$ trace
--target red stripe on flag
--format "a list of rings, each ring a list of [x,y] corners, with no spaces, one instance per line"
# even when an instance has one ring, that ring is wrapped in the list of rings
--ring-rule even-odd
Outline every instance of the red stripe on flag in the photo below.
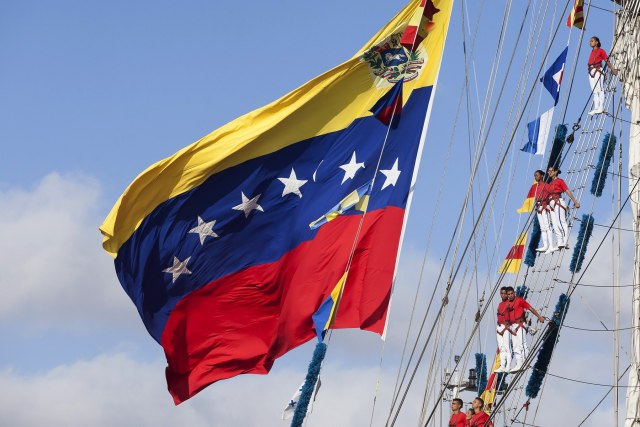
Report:
[[[440,11],[440,9],[436,8],[432,0],[422,0],[420,7],[422,8],[422,12],[418,20],[412,20],[410,24],[406,28],[401,38],[400,43],[403,46],[408,50],[414,50],[424,39],[429,31],[433,28],[434,24],[432,23],[434,15]]]
[[[437,8],[436,8],[432,0],[426,0],[426,4],[424,0],[423,0],[422,4],[420,5],[424,7],[423,17],[424,15],[428,20],[432,21],[433,20],[433,16],[441,10]]]
[[[361,215],[341,216],[322,227],[314,239],[303,243],[273,263],[251,267],[217,280],[190,294],[178,303],[170,315],[162,336],[162,342],[168,362],[166,373],[169,390],[177,404],[191,397],[211,383],[245,373],[267,374],[275,359],[316,336],[312,316],[343,274]],[[366,213],[357,247],[334,325],[335,328],[359,328],[382,334],[384,327],[404,210],[395,206]]]
[[[407,26],[400,40],[400,44],[408,50],[412,50],[422,42],[422,39],[418,39],[416,35],[417,31],[417,27],[414,25],[410,26]]]
[[[376,118],[385,125],[389,125],[391,121],[394,116],[400,116],[402,109],[402,102],[400,98],[396,98],[392,105],[386,106],[381,112],[376,115]]]
[[[583,10],[584,0],[575,0],[574,5],[567,19],[567,26],[570,27],[575,26],[576,28],[583,29],[584,23],[584,19]]]
[[[490,390],[493,388],[493,384],[496,374],[495,372],[491,374],[488,380],[487,384],[485,388],[485,391]]]
[[[523,258],[524,250],[524,245],[521,245],[517,246],[513,246],[509,252],[505,259],[521,259]]]

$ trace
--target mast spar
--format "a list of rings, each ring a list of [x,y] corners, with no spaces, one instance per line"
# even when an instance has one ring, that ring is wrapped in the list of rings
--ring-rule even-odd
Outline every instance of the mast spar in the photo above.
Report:
[[[632,312],[632,346],[626,402],[627,408],[626,412],[625,427],[640,427],[640,185],[636,185],[640,176],[640,35],[640,0],[616,1],[623,6],[616,20],[616,34],[618,41],[615,47],[616,66],[620,71],[626,106],[631,112],[631,120],[629,140],[629,189],[632,209],[635,249],[633,283]]]

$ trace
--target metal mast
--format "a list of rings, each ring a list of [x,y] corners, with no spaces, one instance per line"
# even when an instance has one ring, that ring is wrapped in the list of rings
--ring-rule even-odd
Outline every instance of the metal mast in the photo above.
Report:
[[[629,187],[632,208],[635,249],[633,283],[632,314],[632,340],[630,360],[631,366],[629,373],[626,401],[627,408],[626,412],[625,427],[640,427],[640,204],[640,185],[636,185],[640,176],[640,0],[617,0],[623,7],[617,16],[615,33],[617,38],[613,52],[615,60],[615,67],[619,69],[619,75],[623,89],[626,105],[631,110],[631,120],[629,140]]]

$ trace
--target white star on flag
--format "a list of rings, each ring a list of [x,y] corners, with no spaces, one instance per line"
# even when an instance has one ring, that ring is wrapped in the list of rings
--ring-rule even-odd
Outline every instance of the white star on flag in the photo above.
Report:
[[[308,180],[298,180],[296,174],[293,168],[292,169],[289,178],[277,178],[280,182],[284,184],[284,188],[282,193],[282,197],[288,194],[295,194],[301,198],[302,196],[300,189],[304,184],[308,182]]]
[[[361,168],[365,168],[364,163],[357,163],[356,158],[356,154],[354,150],[350,162],[346,164],[340,166],[340,168],[344,170],[345,174],[342,180],[341,185],[348,179],[352,179],[355,177],[355,173]]]
[[[207,236],[218,237],[218,236],[212,229],[216,222],[216,219],[210,222],[206,222],[198,215],[198,225],[187,232],[190,233],[198,233],[201,245],[203,245],[205,240]]]
[[[242,199],[242,203],[238,205],[233,207],[234,210],[244,211],[245,217],[246,219],[253,210],[258,210],[264,212],[263,208],[257,203],[258,199],[262,195],[260,194],[250,199],[242,192],[241,193]]]
[[[386,188],[387,186],[391,185],[395,187],[397,181],[401,173],[401,172],[398,168],[398,159],[397,157],[391,169],[387,170],[380,170],[381,174],[385,175],[385,180],[382,187],[382,190]]]
[[[175,283],[179,276],[183,274],[192,274],[192,272],[187,269],[187,264],[191,257],[186,258],[184,261],[181,261],[176,257],[174,255],[173,266],[172,266],[161,271],[165,272],[163,273],[168,273],[172,274],[172,283]]]

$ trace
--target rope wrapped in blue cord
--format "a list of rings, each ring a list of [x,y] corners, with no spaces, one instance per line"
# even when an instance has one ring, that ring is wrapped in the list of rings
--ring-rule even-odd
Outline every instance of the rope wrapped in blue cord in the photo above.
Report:
[[[321,365],[326,353],[327,345],[318,341],[312,359],[309,365],[308,370],[298,403],[296,406],[293,418],[291,423],[291,427],[302,427],[313,392],[320,373]]]
[[[476,353],[475,356],[476,362],[477,382],[477,386],[478,394],[482,393],[486,387],[488,381],[487,376],[487,370],[486,355],[483,353]]]
[[[575,273],[580,271],[585,257],[587,246],[593,230],[594,224],[594,218],[588,214],[583,214],[580,228],[576,244],[573,253],[569,268],[572,273]]]
[[[539,392],[545,376],[547,372],[559,333],[560,328],[566,315],[570,299],[566,294],[561,294],[555,309],[553,317],[550,321],[546,329],[545,334],[542,338],[543,342],[538,353],[537,359],[535,363],[525,391],[526,396],[530,398],[536,398]]]
[[[614,134],[613,136],[608,133],[604,136],[597,164],[594,171],[594,175],[591,187],[591,194],[597,197],[601,196],[604,188],[609,167],[616,147],[617,139]]]

